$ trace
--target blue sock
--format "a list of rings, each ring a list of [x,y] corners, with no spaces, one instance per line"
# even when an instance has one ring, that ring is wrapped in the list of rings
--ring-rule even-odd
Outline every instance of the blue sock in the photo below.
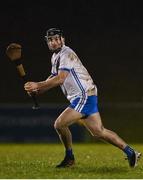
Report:
[[[73,155],[72,149],[67,149],[65,152],[66,156],[70,157],[74,156]]]
[[[128,157],[132,156],[134,152],[134,150],[132,148],[127,145],[123,150],[126,154]]]

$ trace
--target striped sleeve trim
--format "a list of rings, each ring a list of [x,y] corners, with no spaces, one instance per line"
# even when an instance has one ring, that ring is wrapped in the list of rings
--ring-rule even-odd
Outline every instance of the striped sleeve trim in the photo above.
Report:
[[[64,68],[59,68],[59,70],[67,71],[70,72],[71,70],[72,69]]]
[[[56,73],[51,73],[52,76],[56,76],[58,74]]]

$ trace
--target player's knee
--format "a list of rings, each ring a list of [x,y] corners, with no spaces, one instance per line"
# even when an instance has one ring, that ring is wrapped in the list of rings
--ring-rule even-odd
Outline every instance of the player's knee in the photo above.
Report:
[[[54,128],[57,130],[62,128],[62,124],[60,120],[58,119],[57,119],[54,124]]]
[[[56,121],[55,120],[54,127],[55,129],[59,129],[59,123]]]
[[[104,135],[104,127],[97,127],[94,131],[94,136],[99,137],[97,138],[102,138]]]

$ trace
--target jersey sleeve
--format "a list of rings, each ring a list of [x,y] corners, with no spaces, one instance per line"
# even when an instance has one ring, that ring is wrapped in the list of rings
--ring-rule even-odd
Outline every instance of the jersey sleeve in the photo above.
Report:
[[[54,70],[53,65],[51,69],[51,74],[52,76],[56,76],[57,74]]]
[[[52,55],[51,62],[51,76],[56,76],[57,75],[57,71],[56,73],[54,66],[53,57]]]
[[[70,71],[73,67],[73,62],[70,56],[70,53],[66,53],[62,55],[61,54],[59,68],[57,69],[61,70],[64,70],[70,72]]]
[[[57,74],[55,73],[54,72],[53,67],[52,65],[51,71],[51,75],[55,76]]]

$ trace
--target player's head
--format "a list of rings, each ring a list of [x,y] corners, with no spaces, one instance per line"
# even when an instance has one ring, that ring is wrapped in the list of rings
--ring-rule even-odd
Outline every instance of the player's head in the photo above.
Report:
[[[45,38],[47,42],[49,49],[53,52],[57,52],[61,49],[64,44],[64,38],[63,31],[57,28],[51,28],[48,30],[47,31]]]

